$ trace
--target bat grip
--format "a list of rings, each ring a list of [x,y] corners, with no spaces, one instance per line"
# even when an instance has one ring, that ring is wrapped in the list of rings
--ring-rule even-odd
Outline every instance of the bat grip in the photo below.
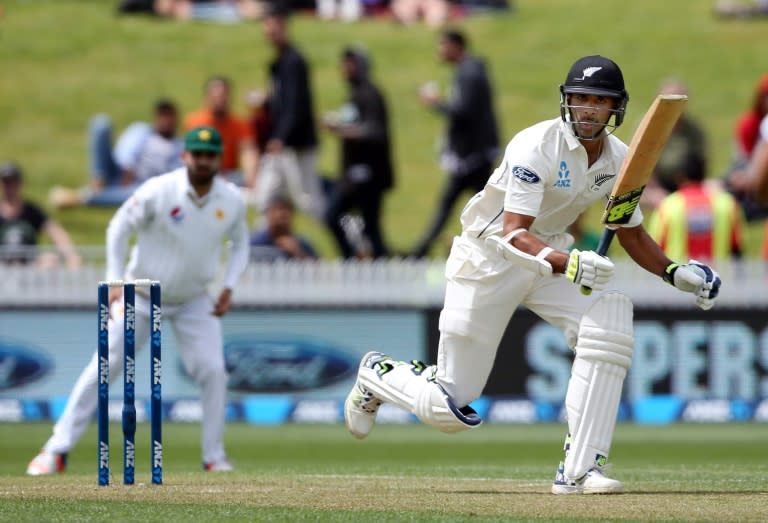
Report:
[[[606,227],[601,237],[600,241],[596,250],[596,253],[602,256],[605,256],[616,233],[615,229],[608,228]],[[585,286],[581,286],[581,293],[584,295],[590,295],[593,290],[589,287]]]

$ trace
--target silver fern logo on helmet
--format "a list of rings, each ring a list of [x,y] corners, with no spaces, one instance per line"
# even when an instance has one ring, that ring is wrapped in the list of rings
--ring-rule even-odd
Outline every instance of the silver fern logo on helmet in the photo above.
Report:
[[[593,74],[601,70],[603,68],[601,67],[588,67],[583,70],[583,73],[581,78],[577,78],[573,80],[576,81],[582,81],[589,77],[592,77]]]

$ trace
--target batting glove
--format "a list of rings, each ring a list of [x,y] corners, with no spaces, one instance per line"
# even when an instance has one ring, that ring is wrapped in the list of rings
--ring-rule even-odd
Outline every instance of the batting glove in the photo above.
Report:
[[[688,264],[680,265],[676,263],[671,263],[665,270],[663,279],[681,291],[691,293],[696,296],[696,305],[704,310],[710,310],[714,305],[715,298],[718,296],[721,284],[721,280],[717,272],[708,266],[695,260],[689,260]]]
[[[614,274],[614,264],[606,257],[600,255],[593,251],[579,251],[577,248],[570,251],[568,262],[565,273],[566,278],[573,283],[596,290],[604,289]]]

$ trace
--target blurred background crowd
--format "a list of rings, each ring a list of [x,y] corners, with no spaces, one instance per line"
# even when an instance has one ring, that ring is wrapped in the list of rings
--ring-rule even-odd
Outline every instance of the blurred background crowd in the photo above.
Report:
[[[477,13],[517,10],[512,0],[317,0],[296,0],[287,4],[276,0],[121,0],[116,7],[118,14],[218,23],[257,23],[271,49],[263,86],[235,86],[231,76],[216,70],[215,61],[201,84],[199,108],[182,108],[177,100],[161,91],[131,123],[116,126],[109,112],[83,116],[89,171],[78,186],[51,184],[45,202],[26,198],[23,183],[36,173],[26,171],[24,154],[9,154],[0,168],[0,250],[3,263],[78,266],[83,262],[66,229],[49,215],[80,207],[117,207],[145,180],[180,167],[181,135],[199,124],[217,127],[224,139],[221,176],[240,186],[253,215],[252,258],[256,261],[321,258],[313,237],[296,229],[294,217],[302,216],[321,226],[332,239],[336,258],[357,259],[443,257],[451,240],[446,225],[471,195],[482,189],[515,131],[529,123],[498,115],[496,76],[509,73],[486,58],[484,49],[475,48],[462,24]],[[676,127],[641,201],[649,229],[673,258],[712,260],[744,257],[749,252],[768,257],[768,226],[759,249],[745,247],[745,228],[759,226],[768,216],[765,194],[768,180],[768,73],[754,76],[749,107],[732,107],[732,144],[713,143],[696,114],[685,113]],[[382,20],[406,27],[419,25],[429,29],[438,60],[451,71],[443,84],[425,78],[413,95],[427,112],[442,120],[442,133],[432,138],[436,145],[435,163],[443,174],[443,182],[420,199],[429,217],[412,246],[393,248],[382,217],[393,188],[402,181],[403,173],[398,172],[391,114],[401,100],[389,98],[379,79],[393,73],[376,67],[376,53],[354,41],[337,46],[337,78],[330,80],[346,98],[338,109],[318,114],[316,70],[290,29],[294,16],[349,22]],[[321,172],[318,160],[324,135],[338,143],[339,153],[333,172]],[[581,220],[572,229],[579,248],[595,248],[599,227]],[[664,77],[656,92],[691,95],[686,77]],[[712,147],[728,148],[730,157],[726,172],[712,172]],[[713,13],[723,17],[732,15],[734,4],[717,3]],[[243,110],[234,94],[237,88],[245,92]],[[53,252],[40,253],[39,244],[52,244]],[[748,14],[760,16],[758,4]],[[637,105],[631,110],[639,115],[644,109]]]

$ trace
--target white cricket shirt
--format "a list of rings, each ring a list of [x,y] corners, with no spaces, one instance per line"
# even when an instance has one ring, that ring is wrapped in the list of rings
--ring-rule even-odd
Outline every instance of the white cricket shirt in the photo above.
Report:
[[[598,200],[607,200],[627,150],[627,145],[611,134],[607,137],[601,156],[591,167],[587,167],[587,153],[571,130],[570,125],[558,118],[541,122],[519,132],[507,145],[503,160],[490,177],[483,191],[476,194],[466,205],[461,216],[461,223],[465,234],[473,238],[481,238],[502,233],[504,211],[536,217],[529,231],[546,243],[560,249],[568,248],[565,231],[582,213]],[[638,205],[627,227],[638,226],[642,221],[643,217]]]
[[[216,176],[209,193],[202,198],[198,198],[188,179],[187,171],[186,167],[146,180],[118,210],[110,222],[107,231],[107,278],[111,280],[145,278],[161,281],[164,303],[175,304],[183,303],[204,293],[217,274],[221,249],[227,239],[230,243],[226,270],[222,285],[232,289],[248,262],[248,231],[245,206],[239,190],[232,184]],[[135,233],[136,239],[126,268],[125,262],[130,238]]]

